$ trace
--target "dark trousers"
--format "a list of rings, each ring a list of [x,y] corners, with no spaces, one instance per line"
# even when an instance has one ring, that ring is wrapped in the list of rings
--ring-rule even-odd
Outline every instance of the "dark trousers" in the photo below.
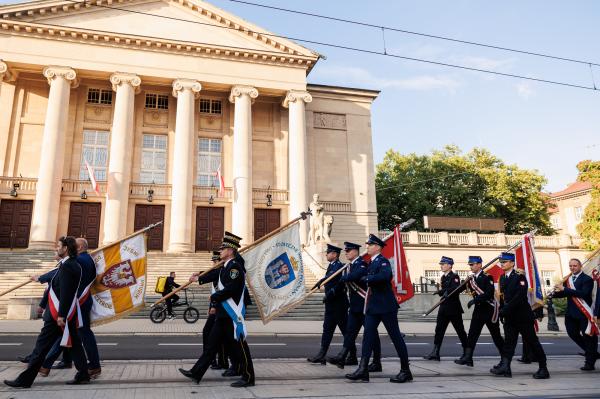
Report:
[[[434,346],[435,345],[441,346],[446,331],[449,324],[451,323],[454,328],[463,347],[463,348],[467,347],[467,335],[464,326],[462,316],[461,314],[451,315],[442,314],[438,313],[436,323],[434,342]]]
[[[100,364],[99,353],[95,336],[90,327],[89,311],[83,313],[83,326],[77,329],[77,331],[89,362],[89,369],[95,369],[100,368]],[[62,352],[63,356],[63,362],[68,364],[72,362],[71,351],[67,348],[62,348],[60,345],[60,337],[52,347],[43,363],[42,367],[50,369]]]
[[[397,311],[380,314],[369,314],[365,315],[364,332],[362,347],[362,358],[369,360],[375,346],[375,342],[379,340],[377,329],[380,323],[382,322],[388,334],[391,339],[396,350],[397,354],[400,359],[402,369],[407,370],[409,366],[408,354],[406,345],[403,339],[399,328],[398,321]]]
[[[356,347],[355,342],[361,328],[364,325],[365,317],[364,313],[360,312],[349,312],[348,315],[346,330],[346,334],[344,336],[344,342],[343,346],[352,352],[356,352]],[[381,345],[379,335],[376,330],[376,336],[373,345],[373,357],[376,361],[381,359]]]
[[[324,317],[322,338],[321,343],[321,348],[327,351],[333,338],[336,326],[337,326],[344,337],[346,333],[348,312],[348,308],[343,306],[326,306]]]
[[[205,324],[203,328],[202,335],[203,347],[207,347],[209,339],[210,332],[215,324],[216,322],[216,314],[209,314],[206,320]],[[217,364],[223,368],[228,368],[228,357],[226,345],[222,344],[219,349],[216,355]],[[212,361],[215,359],[211,359],[211,363]]]
[[[466,347],[470,348],[474,350],[483,328],[485,326],[487,327],[494,343],[497,348],[499,353],[502,354],[504,344],[504,340],[500,332],[500,325],[498,321],[496,323],[492,322],[492,313],[486,310],[480,311],[476,308],[473,314],[467,338],[467,343]]]
[[[565,325],[569,336],[585,353],[585,362],[594,365],[596,361],[597,348],[598,344],[598,336],[590,336],[584,333],[587,327],[588,321],[586,318],[574,318],[569,316],[565,316]]]
[[[217,317],[213,326],[209,333],[207,343],[203,348],[202,354],[190,371],[196,379],[201,379],[205,373],[218,352],[220,347],[224,344],[231,349],[230,354],[233,363],[238,364],[241,374],[241,378],[248,382],[254,382],[255,377],[251,355],[247,343],[243,338],[238,341],[234,339],[233,332],[234,334],[233,324],[231,318],[221,318]]]
[[[179,299],[178,295],[175,294],[170,297],[166,299],[165,299],[168,315],[173,315],[173,303],[178,301]],[[167,294],[163,294],[164,297]]]
[[[541,366],[546,366],[546,356],[542,346],[536,334],[533,321],[518,322],[507,320],[504,324],[505,346],[504,344],[503,355],[510,360],[512,360],[518,340],[519,333],[521,334],[524,345],[526,344]]]
[[[53,321],[45,321],[41,331],[38,337],[28,365],[27,369],[20,374],[17,378],[18,382],[25,385],[31,385],[34,381],[47,355],[56,341],[62,336],[62,329]],[[87,361],[85,355],[74,321],[70,321],[69,330],[71,334],[72,348],[72,354],[75,365],[80,375],[88,375]]]

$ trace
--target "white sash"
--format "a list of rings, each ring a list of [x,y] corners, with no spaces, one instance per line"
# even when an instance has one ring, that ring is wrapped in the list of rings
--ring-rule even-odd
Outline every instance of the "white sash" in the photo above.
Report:
[[[236,304],[232,297],[221,303],[224,309],[232,320],[233,324],[234,332],[234,339],[238,341],[245,338],[247,335],[247,330],[245,322],[245,314],[246,312],[244,300],[245,288],[246,290],[245,283],[240,297],[239,304]],[[219,290],[223,290],[224,288],[220,278],[220,273],[219,275],[218,286],[217,286]]]

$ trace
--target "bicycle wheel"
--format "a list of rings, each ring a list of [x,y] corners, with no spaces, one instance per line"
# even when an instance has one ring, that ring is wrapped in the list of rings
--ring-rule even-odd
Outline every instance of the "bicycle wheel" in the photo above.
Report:
[[[193,307],[189,307],[184,311],[183,316],[184,320],[188,323],[195,323],[199,318],[199,311],[195,308]]]
[[[167,315],[166,308],[162,307],[158,307],[151,310],[150,314],[150,318],[152,322],[157,323],[161,323],[165,320]]]

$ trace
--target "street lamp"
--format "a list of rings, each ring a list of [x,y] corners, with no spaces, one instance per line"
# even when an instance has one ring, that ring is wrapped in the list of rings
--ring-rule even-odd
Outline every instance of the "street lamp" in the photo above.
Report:
[[[151,187],[147,192],[147,201],[149,202],[153,202],[153,197],[154,191]]]
[[[17,197],[18,196],[17,189],[20,188],[20,184],[18,183],[13,183],[13,187],[11,191],[10,192],[10,196],[15,197]]]
[[[82,200],[86,200],[87,198],[87,194],[85,190],[83,190],[83,191],[80,196],[80,197]]]

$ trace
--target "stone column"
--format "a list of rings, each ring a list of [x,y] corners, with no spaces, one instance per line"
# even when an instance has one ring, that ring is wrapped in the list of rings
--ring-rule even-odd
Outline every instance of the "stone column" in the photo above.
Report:
[[[283,102],[283,106],[289,109],[289,185],[289,220],[299,217],[300,213],[308,209],[307,190],[306,162],[307,150],[306,125],[305,104],[312,101],[312,97],[307,91],[297,91],[293,90],[288,92]],[[307,242],[307,222],[301,222],[300,236],[302,244]]]
[[[198,96],[201,89],[201,84],[194,80],[178,79],[173,82],[173,96],[177,98],[174,155],[171,178],[172,189],[171,206],[170,238],[168,252],[192,252],[192,211],[194,160],[194,153],[196,132],[194,124],[195,100]]]
[[[103,228],[104,232],[103,243],[105,244],[116,241],[126,235],[127,216],[130,182],[134,120],[134,100],[135,94],[139,93],[141,80],[137,75],[117,72],[109,76],[112,87],[116,94],[114,114],[110,140],[107,191],[107,196]]]
[[[77,87],[76,73],[72,68],[57,66],[50,66],[43,69],[43,74],[47,79],[50,86],[41,147],[40,164],[32,220],[29,249],[54,249],[56,242],[56,238],[63,172],[65,148],[66,124],[68,116],[70,91],[71,87]]]
[[[251,106],[254,99],[258,97],[258,92],[254,87],[244,86],[233,86],[228,100],[234,104],[234,132],[233,155],[233,194],[232,217],[232,232],[242,237],[244,245],[252,242],[252,222],[253,218],[252,199],[252,123]]]
[[[0,60],[0,175],[3,173],[8,156],[7,156],[10,131],[15,94],[17,74],[10,69],[6,63]]]

